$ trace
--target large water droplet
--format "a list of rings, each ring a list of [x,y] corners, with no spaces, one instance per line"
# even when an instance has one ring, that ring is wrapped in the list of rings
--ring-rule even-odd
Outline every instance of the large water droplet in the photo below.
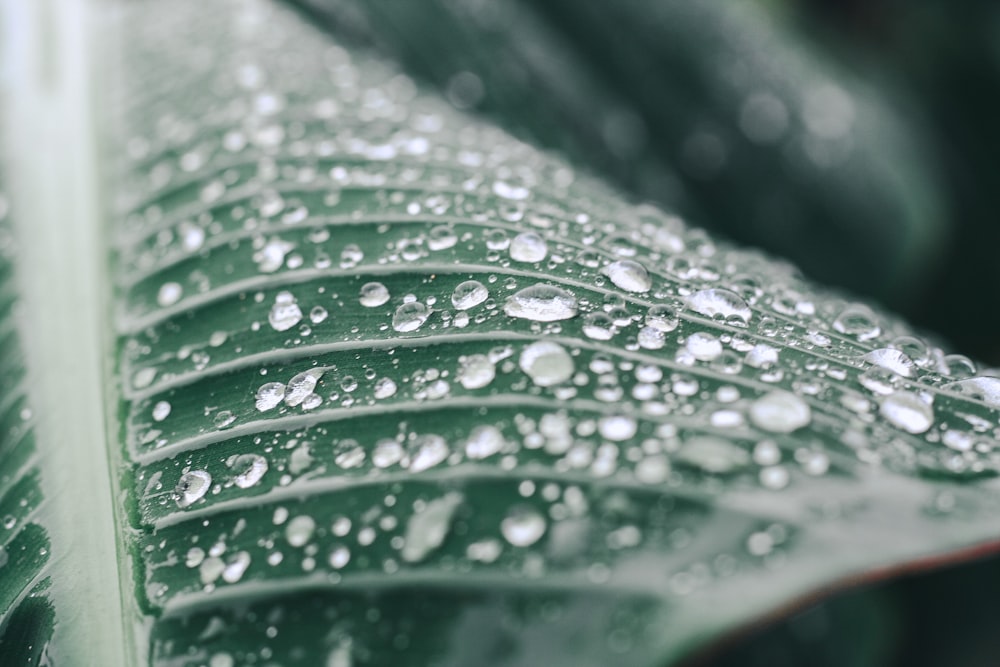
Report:
[[[925,433],[931,426],[934,418],[932,406],[914,393],[898,391],[891,394],[882,400],[880,412],[890,423],[903,430],[913,434]]]
[[[203,470],[193,470],[183,474],[180,478],[174,490],[174,498],[177,505],[182,508],[188,507],[205,496],[211,486],[212,480],[211,474]]]
[[[547,526],[547,522],[543,515],[530,506],[524,505],[519,505],[512,508],[501,522],[501,532],[504,537],[511,545],[519,547],[527,547],[537,542],[545,533]]]
[[[386,303],[390,298],[390,292],[384,284],[377,282],[369,282],[362,286],[360,292],[359,301],[361,305],[370,308],[377,307]]]
[[[414,563],[425,559],[427,555],[442,544],[447,536],[456,510],[462,504],[463,496],[455,491],[443,497],[431,501],[421,510],[413,514],[408,521],[405,534],[405,540],[401,555],[404,561]]]
[[[509,247],[509,252],[511,259],[520,262],[527,262],[532,263],[540,261],[545,258],[548,252],[548,248],[544,239],[536,233],[532,232],[523,232],[514,237]]]
[[[811,420],[811,409],[805,401],[796,395],[787,391],[778,390],[767,393],[754,401],[749,410],[749,416],[752,423],[763,430],[778,433],[790,433],[809,424]]]
[[[942,389],[956,392],[974,399],[982,401],[992,407],[1000,408],[1000,378],[982,376],[960,380],[942,385]]]
[[[635,293],[643,293],[649,291],[652,286],[652,281],[645,267],[633,260],[618,260],[605,267],[602,272],[610,279],[613,284],[624,290]]]
[[[712,436],[702,436],[693,438],[683,443],[676,456],[677,460],[699,468],[707,472],[715,474],[724,474],[733,472],[746,466],[750,463],[750,455],[744,450],[731,442]]]
[[[571,377],[574,371],[574,363],[572,358],[562,346],[554,342],[544,340],[533,343],[522,350],[519,360],[519,366],[532,380],[536,385],[544,387],[556,385],[566,381]]]
[[[179,301],[183,293],[182,286],[176,282],[167,282],[162,285],[159,290],[157,296],[157,303],[162,307],[173,305]]]
[[[323,370],[319,369],[312,369],[298,373],[289,380],[285,393],[284,400],[286,404],[293,407],[302,404],[314,391],[320,378],[323,376]]]
[[[881,329],[876,316],[872,310],[866,306],[859,304],[851,304],[846,307],[833,322],[833,328],[838,332],[854,336],[861,341],[869,340],[881,335]]]
[[[468,280],[459,284],[454,290],[451,297],[452,305],[459,310],[468,310],[482,303],[489,297],[489,293],[487,289],[481,282],[474,280]]]
[[[245,489],[256,485],[262,478],[268,469],[268,464],[266,459],[262,456],[255,454],[242,454],[231,458],[228,465],[236,474],[232,481],[237,487]]]
[[[476,389],[484,387],[490,384],[496,376],[495,364],[484,354],[475,354],[461,357],[458,372],[458,380],[465,389]]]
[[[573,294],[561,288],[545,284],[537,284],[522,289],[509,297],[504,306],[505,313],[513,317],[543,322],[548,322],[573,318],[577,313],[577,302]]]
[[[441,436],[434,434],[428,434],[417,437],[409,447],[410,459],[409,471],[414,472],[419,472],[437,465],[446,459],[450,451],[448,444]]]
[[[483,459],[493,455],[501,451],[505,444],[505,440],[499,429],[491,425],[483,425],[475,428],[470,434],[466,443],[465,451],[468,458],[473,459]]]
[[[282,291],[277,296],[268,316],[269,324],[277,331],[284,331],[289,329],[296,325],[302,319],[303,315],[301,310],[295,301],[294,297],[289,291]]]
[[[899,350],[888,348],[884,348],[874,350],[866,354],[861,358],[865,361],[891,371],[903,377],[911,377],[914,371],[915,365],[913,361],[905,354]]]
[[[255,400],[256,409],[262,412],[270,410],[277,406],[284,399],[286,388],[284,384],[279,382],[271,382],[261,385],[257,390]]]
[[[431,315],[430,309],[424,304],[418,301],[412,301],[401,305],[397,308],[393,316],[392,325],[393,329],[398,332],[411,332],[416,330],[422,326]]]
[[[307,515],[299,515],[290,520],[287,525],[285,531],[285,537],[290,546],[298,548],[307,544],[312,537],[316,527],[315,519]]]
[[[726,320],[736,319],[744,324],[748,324],[752,316],[752,311],[744,300],[738,295],[730,290],[719,288],[712,288],[698,291],[687,297],[687,302],[690,308],[698,313],[711,318],[719,316]]]

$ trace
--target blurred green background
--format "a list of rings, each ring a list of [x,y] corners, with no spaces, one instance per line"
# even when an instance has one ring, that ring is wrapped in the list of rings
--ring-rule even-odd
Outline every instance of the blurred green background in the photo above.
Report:
[[[483,114],[525,140],[565,154],[576,164],[602,175],[639,200],[651,200],[720,235],[789,259],[814,280],[884,304],[942,341],[949,349],[982,361],[982,369],[1000,365],[1000,170],[995,159],[1000,143],[1000,2],[941,0],[489,0],[293,0],[305,13],[343,39],[374,48],[399,61],[416,79],[440,89],[455,106]],[[734,642],[696,663],[724,666],[914,666],[983,667],[1000,665],[1000,640],[993,631],[1000,623],[1000,561],[988,560],[846,593]]]

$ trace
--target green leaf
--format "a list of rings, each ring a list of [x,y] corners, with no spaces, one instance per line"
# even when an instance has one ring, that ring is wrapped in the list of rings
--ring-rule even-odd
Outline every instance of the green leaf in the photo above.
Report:
[[[812,287],[784,262],[728,246],[655,206],[636,206],[584,173],[450,107],[374,55],[343,48],[292,11],[266,2],[125,2],[97,19],[120,38],[99,102],[107,143],[94,156],[81,70],[18,89],[21,171],[17,265],[24,310],[16,319],[36,425],[40,512],[52,544],[50,564],[15,565],[22,592],[47,575],[51,588],[22,606],[2,608],[9,637],[52,636],[47,653],[70,664],[237,665],[672,665],[731,633],[834,587],[996,547],[999,381],[962,356],[948,355],[887,315]],[[13,481],[33,478],[5,454],[1,462]],[[14,661],[45,662],[14,639]]]

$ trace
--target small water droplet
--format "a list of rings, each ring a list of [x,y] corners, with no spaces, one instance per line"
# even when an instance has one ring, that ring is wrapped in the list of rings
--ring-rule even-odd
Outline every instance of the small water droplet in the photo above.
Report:
[[[300,322],[303,315],[301,310],[295,301],[294,297],[289,291],[282,291],[277,296],[268,316],[268,320],[273,329],[277,331],[285,331],[291,328]]]
[[[162,285],[159,290],[157,296],[157,303],[162,307],[166,307],[177,303],[180,299],[183,293],[182,285],[176,282],[167,282]]]
[[[166,401],[159,401],[154,406],[152,412],[152,417],[155,422],[160,422],[167,418],[171,412],[171,404]]]
[[[560,384],[572,377],[574,370],[574,363],[572,358],[562,346],[554,342],[542,340],[534,343],[524,348],[519,359],[519,365],[522,371],[529,376],[536,385],[546,387]]]
[[[310,321],[314,324],[319,324],[326,320],[328,316],[328,311],[324,307],[317,305],[312,308],[309,313]]]
[[[512,545],[518,547],[527,547],[537,542],[544,534],[547,528],[547,522],[543,515],[530,506],[524,505],[517,505],[510,510],[501,522],[501,535]]]
[[[215,427],[219,429],[223,429],[230,426],[235,422],[236,418],[235,414],[231,411],[227,410],[217,412],[213,420]]]

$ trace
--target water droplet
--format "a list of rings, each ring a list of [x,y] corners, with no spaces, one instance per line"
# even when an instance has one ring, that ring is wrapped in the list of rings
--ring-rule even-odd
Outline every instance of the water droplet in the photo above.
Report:
[[[711,436],[694,437],[684,442],[677,454],[677,460],[699,468],[706,472],[716,474],[726,474],[745,467],[750,463],[750,457],[748,453],[738,446],[728,441]]]
[[[152,412],[152,417],[155,422],[160,422],[167,418],[171,412],[171,404],[166,401],[159,401],[154,406]]]
[[[235,422],[236,418],[235,414],[231,411],[227,410],[222,410],[215,414],[213,421],[216,428],[221,429],[227,428]]]
[[[633,260],[620,260],[613,262],[603,269],[602,273],[608,277],[614,285],[629,292],[642,293],[649,291],[652,286],[652,281],[645,267]]]
[[[505,313],[510,316],[534,321],[547,322],[569,319],[577,315],[577,302],[573,294],[561,288],[545,284],[537,284],[522,289],[509,297],[506,302],[504,308]]]
[[[401,552],[402,559],[407,562],[415,563],[423,560],[443,543],[448,534],[456,509],[461,505],[463,498],[461,494],[453,492],[431,501],[421,510],[414,513],[407,523],[404,545]]]
[[[312,369],[298,373],[289,380],[284,396],[284,402],[289,406],[293,407],[302,404],[309,396],[313,394],[319,380],[323,374],[323,370],[319,369]]]
[[[556,385],[566,381],[573,375],[574,369],[573,359],[563,347],[555,342],[542,340],[525,347],[519,358],[519,365],[522,371],[529,376],[536,385],[544,387]]]
[[[211,485],[212,481],[212,477],[207,471],[201,470],[194,470],[185,473],[181,476],[174,490],[174,498],[177,505],[182,508],[188,507],[205,496]]]
[[[350,560],[350,550],[345,546],[338,546],[332,550],[329,556],[328,561],[330,565],[333,569],[340,569],[346,566]]]
[[[645,484],[659,484],[665,481],[669,475],[671,469],[669,461],[666,456],[659,455],[645,457],[635,465],[635,476],[638,481]]]
[[[527,547],[537,542],[544,534],[547,528],[547,522],[543,515],[530,506],[524,505],[517,505],[510,510],[501,522],[501,535],[512,545],[518,547]]]
[[[675,310],[667,306],[660,305],[650,307],[646,314],[645,321],[646,326],[650,327],[658,331],[665,333],[675,330],[679,324],[679,318]]]
[[[809,406],[804,400],[792,393],[780,390],[776,390],[768,393],[755,400],[750,407],[749,412],[750,421],[756,426],[764,430],[776,433],[790,433],[809,424],[811,420],[811,410]]]
[[[384,284],[377,282],[370,282],[365,284],[361,287],[359,301],[361,305],[370,308],[378,307],[389,301],[390,297],[390,292]]]
[[[523,232],[514,237],[509,247],[509,252],[511,259],[520,262],[527,262],[532,263],[541,261],[547,256],[548,248],[544,239],[536,233],[532,232]]]
[[[466,443],[465,450],[467,458],[479,460],[486,458],[500,452],[506,443],[504,438],[499,429],[491,425],[483,425],[475,428],[470,434]]]
[[[620,415],[602,417],[598,422],[598,431],[602,437],[608,440],[618,442],[624,441],[631,438],[636,434],[638,426],[636,420],[631,417]]]
[[[779,490],[785,488],[790,483],[790,475],[786,467],[778,465],[761,468],[759,475],[759,479],[763,487],[773,490]]]
[[[312,308],[309,313],[310,321],[314,324],[319,324],[326,320],[328,316],[328,311],[324,307],[317,305]]]
[[[255,404],[257,410],[263,412],[274,408],[284,399],[286,387],[283,383],[277,382],[270,382],[262,385],[257,389]]]
[[[450,452],[447,442],[440,436],[433,433],[416,437],[409,448],[410,460],[409,471],[414,472],[419,472],[437,465],[445,460]]]
[[[905,354],[899,350],[888,348],[884,348],[874,350],[866,354],[861,358],[865,361],[891,371],[903,377],[911,377],[915,368],[914,362]]]
[[[398,332],[411,332],[416,330],[422,326],[431,315],[430,309],[424,304],[418,301],[412,301],[401,305],[397,308],[393,316],[392,325],[393,329]]]
[[[897,391],[884,398],[881,403],[880,412],[893,425],[911,434],[919,434],[927,431],[933,423],[934,416],[932,406],[915,394],[908,392]]]
[[[239,551],[231,556],[227,561],[221,573],[222,579],[228,583],[237,583],[242,577],[251,563],[251,557],[249,553],[245,551]]]
[[[176,282],[167,282],[162,285],[159,290],[157,296],[157,303],[162,307],[166,307],[177,303],[181,298],[183,291],[182,286]]]
[[[373,464],[378,468],[383,469],[396,464],[401,461],[405,453],[403,447],[398,441],[391,439],[384,439],[377,442],[373,450],[371,458]]]
[[[983,402],[992,407],[1000,408],[1000,378],[984,376],[964,379],[942,385],[942,389],[955,392]]]
[[[285,531],[285,537],[290,546],[298,548],[307,544],[312,537],[316,527],[316,524],[313,518],[307,515],[299,515],[290,520],[287,525]]]
[[[846,307],[834,321],[833,328],[840,333],[854,336],[860,341],[870,340],[880,335],[881,331],[877,318],[873,311],[866,306],[859,304],[853,304]]]
[[[468,280],[459,284],[454,290],[451,297],[452,305],[459,310],[468,310],[482,303],[489,297],[489,293],[487,289],[481,282],[474,280]]]
[[[722,343],[714,335],[704,332],[696,332],[689,336],[685,343],[685,347],[695,359],[703,361],[710,361],[719,357],[723,351]]]
[[[397,385],[391,378],[384,377],[376,381],[373,390],[373,396],[377,399],[384,399],[393,396],[397,391]]]
[[[495,377],[496,373],[495,365],[485,354],[475,354],[461,357],[458,372],[458,380],[465,389],[477,389],[489,385]]]
[[[294,244],[275,238],[270,240],[258,251],[254,253],[253,259],[257,265],[260,272],[265,273],[272,273],[281,268],[285,261],[286,255],[294,248]]]
[[[289,291],[282,291],[276,297],[276,299],[269,313],[268,320],[273,329],[277,331],[285,331],[293,327],[301,320],[303,315],[301,310],[295,301],[294,297]]]
[[[700,314],[711,318],[720,317],[728,321],[735,319],[745,324],[749,323],[752,316],[752,311],[744,300],[738,295],[730,290],[719,288],[712,288],[698,291],[687,297],[687,302],[690,308]]]
[[[585,316],[582,328],[584,334],[588,337],[595,340],[610,340],[616,332],[614,320],[606,313],[599,311],[595,311]]]
[[[244,489],[252,487],[260,481],[268,469],[268,464],[266,459],[262,456],[255,454],[243,454],[232,457],[228,462],[229,466],[236,474],[232,482],[238,487]]]

